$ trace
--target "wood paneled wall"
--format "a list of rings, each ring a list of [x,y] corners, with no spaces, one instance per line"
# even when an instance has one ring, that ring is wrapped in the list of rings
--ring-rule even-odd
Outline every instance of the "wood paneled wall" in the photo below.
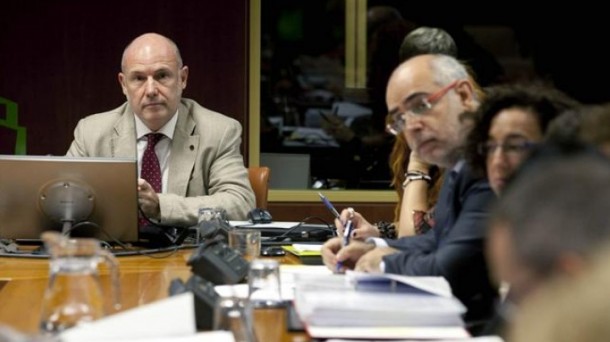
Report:
[[[171,1],[162,0],[130,1],[109,0],[96,2],[69,0],[9,0],[0,7],[0,96],[15,102],[19,105],[19,125],[27,127],[27,154],[64,154],[72,139],[74,127],[79,119],[89,114],[115,108],[125,101],[117,79],[123,49],[134,37],[147,32],[157,32],[168,36],[178,44],[185,64],[190,68],[189,82],[183,96],[195,99],[203,105],[237,119],[247,127],[247,70],[248,52],[247,47],[248,1],[239,0],[207,1],[193,0]]]

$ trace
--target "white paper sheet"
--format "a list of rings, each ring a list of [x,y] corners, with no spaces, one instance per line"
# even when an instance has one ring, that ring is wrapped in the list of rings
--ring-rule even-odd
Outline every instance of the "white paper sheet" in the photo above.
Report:
[[[280,265],[280,276],[281,296],[282,300],[291,301],[294,299],[294,295],[295,281],[296,277],[302,277],[326,275],[331,275],[332,273],[329,269],[324,266],[298,265]],[[240,298],[246,298],[248,295],[248,284],[238,284],[234,285],[219,285],[214,287],[218,295],[222,297],[236,296]],[[257,298],[261,300],[265,298]]]
[[[192,293],[188,292],[175,296],[169,297],[165,299],[108,316],[88,324],[75,327],[62,333],[60,337],[63,342],[90,341],[113,341],[121,339],[133,339],[172,338],[193,336],[196,332],[194,305],[194,298]]]
[[[289,229],[296,226],[301,222],[287,222],[275,221],[271,223],[259,223],[255,224],[249,221],[229,221],[229,223],[232,227],[255,228],[268,228]]]

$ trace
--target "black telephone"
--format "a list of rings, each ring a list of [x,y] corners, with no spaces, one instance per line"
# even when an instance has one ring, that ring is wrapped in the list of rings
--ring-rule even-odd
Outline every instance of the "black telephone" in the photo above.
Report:
[[[195,300],[195,307],[196,325],[198,330],[210,330],[213,328],[214,310],[219,297],[214,288],[214,284],[196,275],[192,275],[185,284],[180,278],[173,279],[170,284],[169,293],[172,296],[187,292],[192,292]]]
[[[247,276],[249,264],[238,252],[231,248],[223,241],[223,237],[219,235],[200,246],[187,262],[193,273],[217,285],[228,284],[235,284],[241,282]]]

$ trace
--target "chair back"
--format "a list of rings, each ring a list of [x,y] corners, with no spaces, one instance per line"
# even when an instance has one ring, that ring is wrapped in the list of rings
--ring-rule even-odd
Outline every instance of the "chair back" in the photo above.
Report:
[[[269,186],[270,168],[263,166],[257,167],[249,167],[248,169],[251,186],[255,195],[257,208],[267,209],[268,190]]]

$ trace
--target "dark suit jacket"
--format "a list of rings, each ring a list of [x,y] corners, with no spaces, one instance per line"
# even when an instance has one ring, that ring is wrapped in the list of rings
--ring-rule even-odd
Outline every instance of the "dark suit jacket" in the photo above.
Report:
[[[399,249],[403,252],[384,256],[385,272],[409,275],[432,276],[444,276],[451,285],[454,295],[463,302],[468,309],[466,320],[471,321],[489,318],[493,311],[493,305],[497,292],[490,283],[483,249],[488,209],[495,197],[486,180],[474,178],[465,162],[460,162],[461,166],[458,171],[454,169],[447,172],[434,213],[435,227],[423,235],[402,238],[397,240],[387,240],[389,246]]]
[[[161,214],[161,223],[166,225],[189,226],[197,224],[199,208],[214,207],[226,209],[229,219],[236,220],[246,219],[248,212],[255,207],[255,199],[240,150],[242,129],[238,121],[200,106],[194,100],[182,99],[178,109],[178,119],[171,145],[171,153],[169,165],[168,193],[159,194]],[[125,157],[136,158],[136,130],[133,110],[126,103],[116,109],[103,113],[91,115],[79,121],[74,133],[74,139],[67,153],[68,156],[93,157]]]

